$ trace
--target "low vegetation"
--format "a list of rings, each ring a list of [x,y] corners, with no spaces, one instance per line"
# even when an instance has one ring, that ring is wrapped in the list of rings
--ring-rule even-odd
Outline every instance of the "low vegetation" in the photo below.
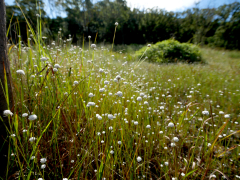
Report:
[[[113,51],[111,46],[106,47],[92,44],[90,38],[88,44],[80,47],[72,45],[70,40],[65,43],[59,43],[53,42],[48,45],[36,45],[15,46],[9,45],[9,57],[11,65],[14,89],[15,108],[13,112],[5,111],[11,123],[10,133],[9,168],[8,175],[10,179],[101,179],[235,179],[240,178],[239,121],[240,111],[239,106],[240,58],[236,56],[239,52],[218,51],[210,49],[201,49],[203,58],[208,62],[206,65],[181,63],[164,65],[135,60],[135,52]]]
[[[136,52],[136,54],[137,58],[141,59],[145,59],[150,62],[167,63],[171,63],[184,62],[188,63],[203,62],[200,50],[197,46],[190,43],[181,43],[173,39],[169,39],[171,40],[167,40],[160,42],[157,43],[152,46],[149,45],[149,49],[146,49],[146,47],[141,48],[140,50]]]

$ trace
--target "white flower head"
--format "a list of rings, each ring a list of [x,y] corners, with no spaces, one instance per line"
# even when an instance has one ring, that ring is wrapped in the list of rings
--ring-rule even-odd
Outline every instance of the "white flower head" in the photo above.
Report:
[[[95,44],[91,44],[91,48],[94,48],[92,49],[96,48],[96,45]]]
[[[31,121],[33,121],[37,119],[37,117],[34,113],[33,115],[30,115],[28,119]]]
[[[33,137],[29,138],[30,143],[31,142],[33,142],[37,139],[34,137]]]
[[[179,141],[178,137],[174,137],[173,140],[174,142],[178,142]]]
[[[206,110],[205,110],[201,112],[203,113],[201,114],[205,115],[209,115],[209,112]]]
[[[122,97],[123,95],[124,94],[120,91],[119,90],[116,94],[117,96]]]
[[[108,118],[111,120],[114,118],[112,114],[108,114]]]
[[[29,115],[27,113],[23,113],[22,116],[23,117],[27,117]]]
[[[45,163],[44,165],[43,163],[41,166],[41,169],[45,169],[46,167]]]
[[[229,114],[225,114],[224,117],[225,118],[230,118],[230,115]]]
[[[53,68],[53,72],[57,72],[59,70],[57,68]]]
[[[149,129],[152,127],[149,125],[147,125],[146,128]]]
[[[137,158],[138,163],[139,162],[143,161],[142,160],[142,159],[139,155]]]
[[[115,22],[115,26],[118,26],[118,22]]]
[[[59,64],[56,64],[55,63],[54,68],[58,68],[57,69],[61,67]]]
[[[42,164],[46,163],[47,161],[47,159],[45,158],[41,158],[40,161]]]
[[[14,114],[9,110],[4,110],[3,113],[5,116],[10,116],[8,115],[12,116]]]
[[[168,127],[174,127],[174,125],[171,121],[168,125]]]
[[[142,99],[139,95],[139,97],[137,97],[137,101],[142,101]]]
[[[76,85],[80,83],[77,81],[72,82],[75,84],[73,85]]]
[[[117,80],[120,80],[121,78],[120,74],[119,76],[118,74],[116,77]]]
[[[89,93],[89,95],[88,95],[90,98],[94,96],[94,94],[93,93]]]
[[[49,59],[46,57],[41,57],[40,60],[43,61],[47,61]]]
[[[101,88],[100,87],[99,92],[104,92],[105,90],[105,88]]]
[[[147,47],[151,47],[151,44],[148,44]]]
[[[16,73],[21,75],[25,75],[25,72],[22,70],[17,70]]]

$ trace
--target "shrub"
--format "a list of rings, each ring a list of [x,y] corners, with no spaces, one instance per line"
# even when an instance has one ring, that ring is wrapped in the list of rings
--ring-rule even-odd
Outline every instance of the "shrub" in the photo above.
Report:
[[[197,46],[190,43],[181,43],[175,40],[171,39],[170,40],[166,40],[161,42],[159,42],[153,45],[145,52],[146,48],[147,47],[142,48],[138,51],[136,53],[137,58],[139,59],[143,59],[147,58],[148,61],[151,62],[167,63],[184,62],[191,63],[198,62],[202,62],[202,59],[200,51],[198,47]]]

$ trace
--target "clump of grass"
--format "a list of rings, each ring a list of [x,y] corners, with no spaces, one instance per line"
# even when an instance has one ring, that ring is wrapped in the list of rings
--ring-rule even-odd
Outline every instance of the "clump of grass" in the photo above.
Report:
[[[240,76],[236,76],[235,71],[230,70],[232,64],[239,65],[239,61],[216,61],[221,57],[217,51],[205,49],[203,54],[208,62],[207,66],[183,64],[158,65],[142,61],[135,61],[134,53],[127,54],[121,51],[117,52],[111,52],[113,47],[96,46],[96,48],[74,46],[70,38],[65,41],[57,41],[47,45],[37,42],[22,47],[14,46],[9,53],[14,89],[14,98],[16,103],[13,115],[9,117],[12,123],[10,129],[9,169],[8,176],[12,178],[21,179],[134,179],[201,179],[212,178],[219,179],[223,177],[231,179],[239,178],[239,158],[240,152],[238,147],[240,139],[239,132],[239,88]]]

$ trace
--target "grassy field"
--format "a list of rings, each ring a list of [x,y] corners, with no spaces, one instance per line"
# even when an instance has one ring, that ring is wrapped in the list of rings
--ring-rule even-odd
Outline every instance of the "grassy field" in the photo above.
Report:
[[[112,52],[110,46],[104,47],[98,44],[94,50],[85,41],[85,48],[73,46],[70,41],[65,44],[52,43],[48,46],[10,46],[9,56],[13,81],[15,106],[13,115],[8,117],[11,122],[10,134],[9,175],[10,179],[66,179],[165,179],[169,180],[184,179],[240,179],[240,151],[239,147],[240,139],[239,131],[240,127],[240,52],[216,50],[206,48],[202,49],[203,57],[207,63],[202,65],[198,64],[153,64],[135,59],[133,49],[140,49],[136,47],[118,47],[119,51]]]

